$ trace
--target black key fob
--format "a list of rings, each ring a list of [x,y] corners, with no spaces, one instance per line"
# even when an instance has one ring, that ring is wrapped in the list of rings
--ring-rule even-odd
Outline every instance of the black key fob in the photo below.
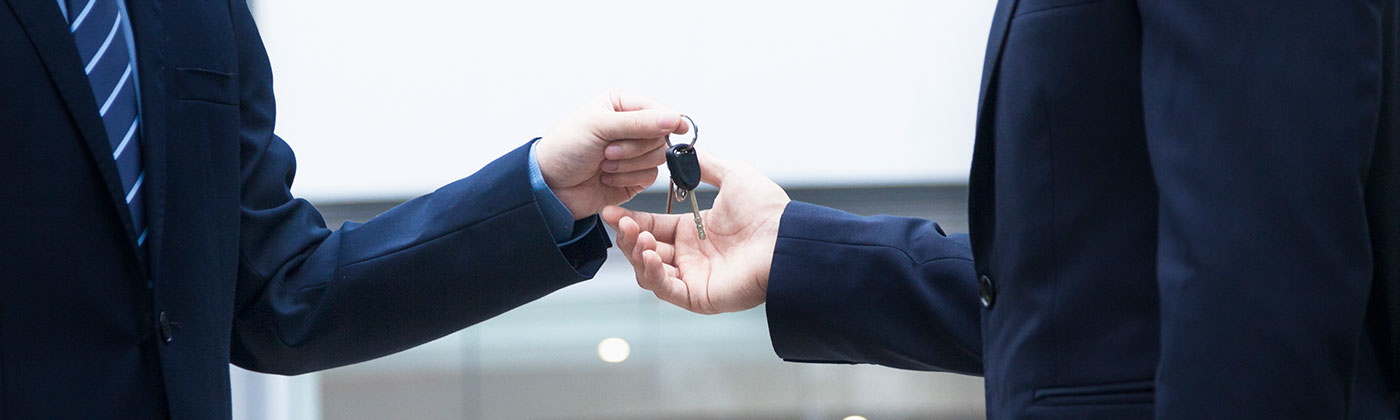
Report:
[[[668,149],[666,156],[667,165],[672,180],[678,188],[686,190],[694,190],[701,182],[701,170],[698,160],[698,156],[694,148],[689,144],[677,144]]]

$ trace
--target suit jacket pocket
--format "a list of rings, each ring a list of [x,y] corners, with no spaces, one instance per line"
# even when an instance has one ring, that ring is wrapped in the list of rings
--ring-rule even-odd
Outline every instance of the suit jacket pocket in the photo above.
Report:
[[[1104,0],[1021,0],[1016,7],[1015,16],[1019,16],[1042,11],[1075,6],[1087,5],[1101,2]]]
[[[1038,388],[1034,393],[1033,405],[1040,406],[1108,405],[1121,404],[1150,404],[1154,402],[1155,385],[1153,380],[1137,381],[1077,386]]]
[[[229,105],[237,105],[236,74],[220,70],[191,67],[176,67],[174,74],[174,88],[180,100],[198,101]]]

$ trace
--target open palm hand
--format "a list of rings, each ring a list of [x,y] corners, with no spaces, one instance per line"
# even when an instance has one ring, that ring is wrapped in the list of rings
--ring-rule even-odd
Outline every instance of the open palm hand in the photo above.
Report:
[[[699,240],[692,214],[659,214],[636,212],[611,205],[603,211],[603,218],[618,231],[618,244],[633,266],[640,286],[655,293],[658,298],[694,312],[709,314],[738,311],[755,307],[765,300],[768,276],[782,213],[790,199],[779,186],[752,167],[729,162],[703,152],[700,159],[704,182],[720,188],[712,209],[701,212],[707,235],[707,240]]]

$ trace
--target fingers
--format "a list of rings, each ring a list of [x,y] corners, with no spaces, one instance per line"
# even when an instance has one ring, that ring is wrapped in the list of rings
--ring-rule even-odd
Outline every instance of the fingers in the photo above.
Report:
[[[634,275],[638,279],[639,283],[645,274],[644,259],[641,257],[644,250],[636,247],[639,238],[638,235],[639,229],[636,223],[630,218],[624,218],[619,221],[617,228],[618,232],[617,239],[617,245],[634,270]]]
[[[631,219],[638,227],[638,231],[646,231],[653,235],[656,240],[668,246],[673,245],[675,240],[677,227],[682,222],[687,222],[691,219],[682,219],[693,217],[689,214],[657,214],[633,211],[617,206],[606,206],[601,213],[606,223],[615,227],[621,232],[623,228],[622,221]]]
[[[620,224],[622,218],[627,217],[630,219],[635,219],[632,217],[633,211],[617,206],[611,205],[604,207],[600,214],[605,222],[605,223],[621,231],[622,228]]]
[[[639,261],[634,258],[635,248],[640,230],[637,224],[632,218],[624,216],[622,219],[609,221],[605,216],[604,220],[615,227],[618,232],[617,237],[617,245],[627,259],[635,264]]]
[[[630,261],[639,261],[640,251],[635,249],[645,228],[636,221],[638,217],[648,221],[650,227],[651,214],[636,212],[615,206],[607,206],[601,214],[605,222],[618,231],[617,244],[619,248]],[[663,257],[664,261],[671,262],[674,255],[674,244],[657,242],[654,234],[649,232],[645,235],[650,242],[644,248],[657,250]]]
[[[604,150],[604,156],[606,160],[612,160],[616,161],[621,160],[633,159],[655,153],[661,158],[660,162],[664,162],[664,156],[666,148],[665,138],[655,138],[618,140],[609,144]],[[650,166],[656,166],[658,163]]]
[[[628,214],[648,215],[644,213],[639,213],[614,206],[610,206],[603,211],[603,219],[618,230],[617,244],[632,266],[639,286],[654,293],[661,300],[692,311],[696,310],[690,302],[687,284],[679,278],[679,271],[674,264],[674,247],[669,244],[657,241],[650,232],[643,231],[641,226]]]
[[[632,257],[634,261],[643,262],[643,255],[645,251],[654,251],[658,242],[654,238],[650,233],[643,231],[639,231],[633,241]],[[664,259],[662,262],[665,263]]]
[[[658,254],[654,250],[646,249],[641,251],[641,256],[639,259],[642,263],[642,269],[637,279],[639,284],[643,289],[655,291],[660,290],[664,284],[666,277],[664,263]]]
[[[655,183],[659,170],[655,167],[626,173],[604,173],[600,175],[600,181],[605,185],[618,187],[641,186],[649,186]]]
[[[652,99],[639,95],[622,92],[612,92],[606,95],[606,101],[611,105],[613,112],[623,112],[638,111],[648,109],[661,109],[662,107]],[[686,124],[680,124],[671,132],[677,134],[684,134],[690,131],[690,127]]]
[[[614,160],[611,158],[602,162],[600,168],[603,172],[614,173],[631,172],[649,168],[654,168],[666,162],[665,161],[666,148],[663,143],[659,143],[652,149],[638,156],[622,159],[618,159]],[[610,154],[612,149],[611,145],[608,149]]]
[[[645,231],[640,231],[635,241],[637,250],[636,256],[640,256],[640,250],[654,250],[662,257],[662,261],[667,264],[674,264],[674,253],[675,249],[672,244],[658,242],[652,234]]]
[[[642,110],[605,113],[597,116],[594,120],[592,129],[597,137],[608,140],[661,138],[685,126],[677,112],[666,110],[644,109]]]
[[[640,262],[641,251],[645,249],[651,249],[658,252],[667,264],[672,264],[675,256],[675,248],[674,244],[659,242],[652,233],[644,231],[632,217],[624,215],[628,210],[613,206],[614,211],[610,212],[605,209],[603,216],[605,222],[612,226],[618,231],[617,240],[617,245],[630,262]]]
[[[659,297],[668,289],[667,279],[675,277],[679,271],[668,262],[674,261],[668,256],[663,256],[658,250],[658,243],[650,233],[644,231],[638,232],[637,225],[629,218],[623,218],[621,222],[622,226],[619,233],[618,243],[633,266],[638,285],[644,289],[657,292]]]
[[[646,250],[643,255],[644,275],[639,276],[639,285],[644,281],[652,287],[643,286],[646,290],[651,290],[656,296],[662,300],[685,309],[694,310],[689,300],[688,287],[682,280],[667,274],[667,265],[663,263],[658,253],[652,250]]]

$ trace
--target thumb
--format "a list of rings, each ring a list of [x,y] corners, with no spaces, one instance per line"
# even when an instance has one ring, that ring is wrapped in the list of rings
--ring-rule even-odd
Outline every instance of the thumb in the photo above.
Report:
[[[592,123],[592,131],[600,138],[605,140],[640,139],[661,137],[677,131],[683,126],[679,113],[672,111],[645,109],[634,111],[610,112],[599,115]]]
[[[702,182],[712,185],[718,188],[721,187],[724,180],[736,168],[736,163],[719,157],[711,153],[704,151],[698,151],[701,170]]]

